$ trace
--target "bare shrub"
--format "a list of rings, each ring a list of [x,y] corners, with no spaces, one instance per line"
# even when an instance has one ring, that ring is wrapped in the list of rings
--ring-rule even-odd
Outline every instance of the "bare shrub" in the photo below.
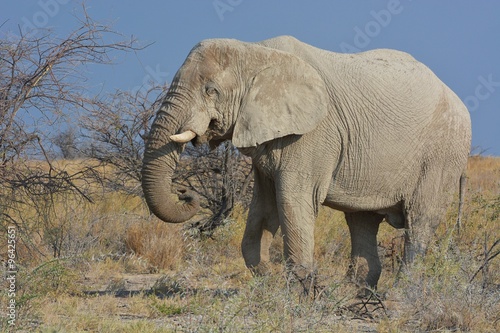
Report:
[[[80,124],[82,131],[82,136],[85,140],[81,152],[84,156],[99,161],[101,166],[111,166],[111,172],[102,176],[106,188],[113,191],[120,191],[131,194],[142,196],[142,191],[140,187],[142,162],[144,150],[144,140],[149,130],[152,120],[164,97],[166,87],[161,85],[152,85],[148,90],[142,89],[135,92],[120,91],[101,99],[98,103],[94,103],[90,109],[81,117]]]
[[[218,226],[223,225],[234,209],[236,204],[247,207],[251,199],[252,184],[253,178],[251,160],[240,153],[230,142],[226,141],[216,149],[211,150],[207,144],[199,147],[188,145],[173,176],[173,183],[182,186],[187,186],[193,189],[200,197],[202,201],[202,207],[210,212],[209,216],[201,219],[192,225],[192,230],[198,235],[211,237]]]
[[[88,91],[81,83],[86,81],[82,68],[87,65],[111,63],[110,52],[136,49],[134,39],[108,43],[108,38],[118,36],[110,28],[94,21],[87,15],[84,8],[83,18],[78,22],[79,26],[63,38],[57,37],[50,31],[40,31],[38,35],[29,34],[20,36],[6,35],[0,39],[0,215],[0,225],[4,232],[8,225],[16,225],[22,245],[40,255],[47,254],[30,240],[39,238],[52,248],[51,255],[56,258],[62,255],[63,245],[67,224],[58,218],[61,197],[75,195],[89,202],[93,201],[87,190],[89,179],[95,178],[95,173],[89,168],[84,167],[74,172],[59,168],[45,148],[46,143],[50,141],[49,128],[62,124],[66,114],[87,108],[97,101],[96,97],[88,97]]]

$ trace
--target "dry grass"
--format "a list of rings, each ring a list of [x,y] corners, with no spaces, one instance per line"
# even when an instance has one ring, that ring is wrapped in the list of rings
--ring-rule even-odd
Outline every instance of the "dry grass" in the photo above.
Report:
[[[174,270],[178,269],[181,263],[179,258],[182,258],[185,251],[182,226],[178,225],[169,225],[155,219],[153,221],[144,219],[132,225],[127,229],[125,243],[128,249],[138,256],[144,259],[153,266],[150,268],[155,271],[160,270]]]
[[[484,156],[474,156],[469,158],[467,175],[468,179],[468,187],[470,191],[486,194],[499,195],[500,193],[500,161],[498,157]]]
[[[456,217],[456,201],[438,231],[428,256],[398,278],[399,262],[402,252],[401,233],[384,223],[381,229],[379,239],[384,268],[379,288],[384,300],[364,305],[356,298],[357,288],[344,281],[350,249],[348,231],[342,213],[325,208],[320,211],[315,230],[315,254],[324,291],[320,300],[303,299],[288,278],[281,265],[282,242],[279,236],[271,247],[276,274],[265,278],[253,278],[245,267],[240,250],[246,212],[238,208],[225,225],[219,228],[212,239],[193,239],[182,225],[167,225],[150,216],[139,198],[113,193],[104,194],[96,204],[74,204],[71,198],[63,198],[56,203],[54,215],[50,215],[50,226],[65,230],[63,254],[60,258],[53,259],[51,247],[46,245],[49,233],[39,232],[29,241],[41,250],[36,256],[21,246],[18,255],[24,263],[19,274],[18,315],[17,328],[27,331],[56,332],[272,332],[495,332],[500,331],[500,256],[493,257],[500,249],[500,245],[494,245],[500,238],[500,158],[474,157],[469,160],[468,187],[462,228],[459,234],[452,232]],[[0,297],[3,312],[8,298],[3,288]],[[9,328],[2,318],[2,333]]]

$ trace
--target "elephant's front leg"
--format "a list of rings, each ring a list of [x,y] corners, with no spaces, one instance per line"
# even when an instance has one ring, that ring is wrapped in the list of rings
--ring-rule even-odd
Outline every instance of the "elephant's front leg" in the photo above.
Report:
[[[306,293],[314,283],[314,274],[315,270],[314,259],[314,224],[318,208],[316,204],[318,201],[314,196],[313,186],[310,184],[305,185],[295,179],[288,181],[285,179],[281,179],[281,183],[277,187],[277,200],[280,223],[283,235],[284,247],[284,251],[287,267],[303,284]]]
[[[270,258],[269,251],[273,238],[279,227],[279,221],[275,193],[274,182],[263,175],[256,169],[254,171],[254,189],[252,201],[250,207],[245,231],[242,242],[242,252],[247,267],[251,269],[254,274],[263,275],[269,271],[269,264]]]

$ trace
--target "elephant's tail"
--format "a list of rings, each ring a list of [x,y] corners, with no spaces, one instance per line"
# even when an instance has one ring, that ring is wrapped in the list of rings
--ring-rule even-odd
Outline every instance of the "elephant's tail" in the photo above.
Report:
[[[458,235],[460,232],[462,222],[463,206],[464,202],[464,198],[466,186],[467,179],[465,171],[461,175],[459,183],[459,197],[458,210],[458,214],[456,224],[456,228]]]

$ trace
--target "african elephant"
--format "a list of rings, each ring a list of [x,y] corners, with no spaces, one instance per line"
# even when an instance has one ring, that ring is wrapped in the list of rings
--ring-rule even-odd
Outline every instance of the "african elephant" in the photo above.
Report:
[[[246,265],[257,274],[268,270],[270,244],[279,227],[283,234],[284,254],[290,269],[301,279],[314,272],[314,222],[321,204],[344,212],[350,233],[352,248],[351,259],[361,282],[375,288],[382,269],[377,250],[377,232],[383,219],[396,228],[405,228],[405,262],[411,263],[416,255],[425,254],[427,247],[465,169],[471,141],[471,125],[468,111],[461,101],[432,71],[409,55],[399,51],[382,49],[353,54],[341,54],[318,49],[287,35],[255,43],[224,39],[204,40],[194,47],[175,76],[150,130],[143,160],[142,186],[149,209],[163,221],[176,223],[186,221],[197,213],[199,206],[198,198],[188,190],[172,193],[171,178],[185,144],[190,141],[196,144],[207,141],[214,146],[228,139],[253,161],[255,176],[254,191],[242,244],[242,250]]]

